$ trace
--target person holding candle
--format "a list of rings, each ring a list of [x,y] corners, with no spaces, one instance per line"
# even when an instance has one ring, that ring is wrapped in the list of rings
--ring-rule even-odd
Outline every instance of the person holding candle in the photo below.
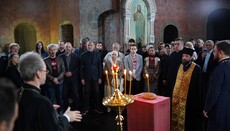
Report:
[[[158,90],[157,85],[159,73],[160,69],[159,70],[160,64],[160,59],[154,54],[156,54],[154,49],[153,45],[148,45],[147,47],[148,55],[149,56],[144,59],[144,75],[146,79],[146,75],[147,73],[149,77],[148,79],[150,80],[145,82],[148,83],[149,81],[150,87],[150,92],[152,92],[158,94]],[[146,92],[148,88],[147,89],[148,85],[147,87],[148,84],[145,84],[145,88],[144,91]]]
[[[114,92],[114,88],[113,85],[115,84],[111,83],[111,82],[113,78],[112,69],[112,67],[116,65],[117,66],[119,67],[118,74],[118,81],[120,82],[123,75],[123,68],[124,70],[123,64],[118,58],[117,60],[118,56],[118,52],[116,51],[112,51],[112,56],[109,61],[108,61],[105,63],[104,72],[107,70],[108,71],[108,75],[109,81],[107,81],[105,87],[105,96],[112,95],[113,93]],[[111,85],[112,93],[111,95],[111,92],[108,92],[107,88],[108,89],[107,85],[108,87],[108,82],[110,82],[110,86],[111,84],[112,86]]]
[[[130,75],[127,75],[127,79],[126,92],[128,94],[136,94],[141,93],[142,89],[141,84],[141,74],[143,66],[143,61],[142,56],[136,53],[137,51],[137,47],[135,43],[131,45],[130,46],[130,54],[126,56],[125,55],[124,62],[124,66],[128,73],[129,72],[131,71]],[[129,90],[130,83],[132,84],[131,88],[132,88],[130,93]],[[131,76],[131,79],[130,77]]]

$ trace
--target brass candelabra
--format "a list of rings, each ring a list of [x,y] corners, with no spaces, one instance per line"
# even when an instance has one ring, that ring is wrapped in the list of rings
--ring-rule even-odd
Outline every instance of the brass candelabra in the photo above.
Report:
[[[134,101],[134,100],[131,95],[123,94],[120,92],[119,87],[118,74],[119,67],[117,65],[113,65],[112,67],[113,73],[113,85],[112,83],[114,90],[114,92],[111,96],[109,92],[108,95],[108,96],[104,98],[102,103],[103,103],[104,106],[109,107],[116,111],[117,115],[115,119],[117,122],[118,129],[119,131],[123,131],[123,122],[124,118],[121,114],[124,108],[129,104],[133,103]],[[108,85],[109,85],[109,81],[107,78]],[[108,75],[107,72],[106,75]],[[110,91],[110,89],[107,90]],[[109,88],[111,87],[107,87]],[[108,76],[107,77],[108,79]]]

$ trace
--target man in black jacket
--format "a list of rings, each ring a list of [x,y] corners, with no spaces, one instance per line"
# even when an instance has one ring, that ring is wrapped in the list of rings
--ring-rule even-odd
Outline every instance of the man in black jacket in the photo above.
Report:
[[[79,93],[79,78],[80,60],[79,56],[76,54],[72,53],[72,48],[73,50],[72,44],[69,42],[68,41],[65,45],[65,53],[59,56],[63,59],[63,60],[65,68],[64,78],[63,95],[63,108],[66,109],[70,105],[69,98],[73,99],[72,100],[71,108],[75,110],[80,108]]]
[[[64,114],[65,115],[57,115],[53,106],[51,102],[45,97],[40,94],[40,86],[45,83],[47,71],[46,66],[44,62],[40,56],[37,53],[29,52],[27,53],[26,53],[21,56],[19,65],[22,76],[25,82],[24,88],[20,90],[19,95],[19,116],[15,124],[15,126],[14,130],[17,131],[68,131],[68,122],[79,121],[81,121],[81,115],[79,111],[70,111],[69,107]]]
[[[81,82],[83,86],[83,115],[84,115],[89,111],[90,107],[90,101],[92,100],[94,104],[92,107],[96,112],[101,113],[102,113],[101,108],[100,109],[101,102],[99,98],[99,84],[101,84],[102,80],[101,81],[102,75],[101,57],[99,53],[94,50],[95,49],[95,45],[93,42],[89,41],[87,44],[87,51],[82,54],[81,57],[81,64],[80,68],[81,78]],[[94,95],[91,95],[92,94]]]

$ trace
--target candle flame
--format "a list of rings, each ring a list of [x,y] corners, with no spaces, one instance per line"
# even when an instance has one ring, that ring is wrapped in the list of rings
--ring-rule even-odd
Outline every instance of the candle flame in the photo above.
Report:
[[[106,70],[105,69],[105,73],[108,74],[108,71]]]
[[[130,70],[129,72],[130,76],[132,73]]]
[[[147,79],[149,76],[147,73],[146,75]]]
[[[124,69],[124,73],[126,76],[126,69]]]

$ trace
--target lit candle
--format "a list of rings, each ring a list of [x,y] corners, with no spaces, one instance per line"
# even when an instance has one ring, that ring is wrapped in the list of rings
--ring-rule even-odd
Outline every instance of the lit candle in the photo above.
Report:
[[[149,79],[149,75],[147,73],[146,75],[148,87],[148,92],[150,92],[150,88]]]
[[[114,89],[116,88],[116,84],[115,86],[116,83],[115,82],[115,75],[114,70],[112,70],[113,82]]]
[[[126,94],[126,68],[124,71],[124,94]]]
[[[109,78],[108,77],[108,71],[106,69],[105,74],[106,72],[106,76],[108,87],[108,96],[110,96],[111,91]]]
[[[130,76],[130,80],[129,91],[129,95],[131,95],[131,91],[132,81],[132,73],[133,72],[129,71]]]

